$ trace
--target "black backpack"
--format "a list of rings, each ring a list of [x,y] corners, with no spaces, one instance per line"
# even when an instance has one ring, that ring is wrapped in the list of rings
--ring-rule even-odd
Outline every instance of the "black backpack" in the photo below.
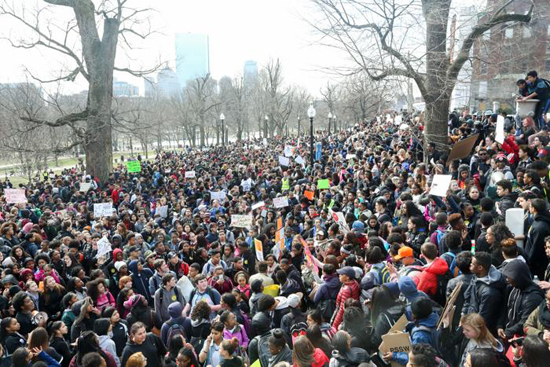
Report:
[[[437,275],[437,288],[435,294],[432,298],[437,303],[442,306],[445,306],[447,300],[446,299],[446,291],[448,283],[453,277],[453,275],[449,269],[445,274],[441,275]]]
[[[317,307],[320,311],[324,321],[329,323],[334,314],[336,310],[336,301],[333,299],[330,299],[326,300],[320,301]]]

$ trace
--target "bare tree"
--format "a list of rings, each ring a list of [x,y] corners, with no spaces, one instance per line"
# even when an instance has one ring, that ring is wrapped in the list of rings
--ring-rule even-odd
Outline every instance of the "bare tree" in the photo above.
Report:
[[[447,51],[449,14],[452,0],[311,0],[321,11],[325,20],[325,25],[312,24],[326,38],[332,40],[331,44],[345,50],[352,60],[374,80],[396,77],[406,77],[414,80],[426,104],[425,117],[425,139],[427,143],[435,143],[439,150],[448,150],[447,122],[451,95],[457,80],[458,73],[469,58],[474,41],[489,29],[508,22],[530,23],[533,6],[526,1],[528,11],[524,14],[506,13],[506,6],[516,0],[507,0],[499,9],[489,10],[484,20],[475,26],[464,40],[458,52],[452,60]],[[425,50],[412,48],[410,40],[417,40],[418,31],[424,30],[424,38],[419,42]]]
[[[144,17],[149,9],[137,9],[128,7],[129,0],[104,0],[95,2],[91,0],[43,0],[54,11],[62,7],[69,8],[74,14],[74,19],[63,19],[58,15],[57,22],[46,18],[48,6],[41,7],[34,13],[23,7],[19,9],[8,0],[3,0],[0,6],[0,13],[18,21],[20,25],[34,33],[33,39],[16,41],[9,37],[5,38],[15,47],[28,49],[36,47],[60,53],[72,62],[73,68],[54,80],[45,80],[32,76],[41,82],[63,81],[73,81],[81,75],[88,83],[88,96],[86,106],[83,110],[62,116],[53,121],[22,116],[23,120],[35,124],[53,127],[65,127],[81,121],[85,121],[84,136],[82,142],[86,156],[86,170],[103,181],[107,180],[112,169],[112,112],[113,74],[115,70],[129,73],[138,77],[154,70],[135,70],[125,67],[116,67],[115,62],[120,39],[121,46],[130,49],[129,37],[146,38],[152,31],[142,26],[148,24]]]
[[[323,97],[324,102],[326,103],[330,114],[333,115],[338,111],[336,109],[341,97],[341,92],[338,84],[332,84],[329,82],[327,82],[326,86],[319,91]],[[333,122],[333,118],[331,117],[328,122],[328,132],[331,133],[331,123]],[[334,130],[336,131],[336,126]]]
[[[261,72],[261,83],[265,94],[266,104],[266,115],[269,117],[268,122],[268,131],[264,131],[264,136],[269,133],[273,137],[276,132],[281,135],[285,133],[285,129],[292,110],[293,99],[294,93],[292,87],[283,85],[284,80],[282,74],[282,66],[279,59],[275,60],[270,60]]]

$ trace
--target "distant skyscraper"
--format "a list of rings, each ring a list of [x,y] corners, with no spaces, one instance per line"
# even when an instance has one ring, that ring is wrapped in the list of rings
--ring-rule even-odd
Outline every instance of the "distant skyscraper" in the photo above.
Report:
[[[207,34],[186,33],[184,34],[176,34],[175,40],[176,44],[176,71],[179,81],[181,87],[184,87],[188,81],[199,77],[203,77],[210,73],[209,50],[209,38]]]
[[[244,63],[243,72],[243,77],[245,86],[250,87],[251,87],[257,82],[258,78],[258,67],[257,62],[252,60],[249,60]]]
[[[157,78],[157,86],[160,93],[165,98],[176,96],[181,92],[181,85],[179,81],[178,75],[170,68],[167,66],[158,73]]]
[[[117,81],[116,78],[113,82],[113,96],[118,97],[129,97],[138,96],[139,94],[139,88],[136,86],[124,81]]]

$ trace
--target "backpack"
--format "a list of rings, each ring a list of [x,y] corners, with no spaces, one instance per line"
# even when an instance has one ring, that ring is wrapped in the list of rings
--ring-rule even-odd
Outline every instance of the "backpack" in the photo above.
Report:
[[[250,319],[247,314],[241,311],[241,315],[243,319],[243,326],[248,337],[249,336],[253,335],[253,331],[251,326],[251,322]]]
[[[305,336],[307,331],[308,326],[307,323],[303,322],[298,322],[293,324],[290,328],[290,333],[293,345],[295,340],[295,339],[300,336]]]
[[[272,336],[272,332],[270,331],[263,335],[258,335],[252,340],[256,340],[257,344],[258,353],[257,353],[260,363],[261,367],[269,367],[269,360],[272,356],[269,348],[269,344],[268,339]]]
[[[439,252],[441,255],[444,251],[444,247],[442,241],[442,240],[446,233],[443,231],[439,229],[437,229],[436,232],[436,240]]]
[[[209,296],[213,303],[214,301],[215,303],[215,298],[213,289],[209,286],[208,286],[206,290],[206,294]],[[191,291],[189,298],[189,302],[192,304],[193,299],[197,292],[196,293],[196,288]]]
[[[446,255],[450,256],[452,259],[451,264],[447,264],[449,265],[449,270],[454,278],[461,274],[461,273],[457,266],[456,261],[456,254],[453,254],[455,253],[449,251],[443,254],[442,257]],[[447,262],[447,263],[449,262],[445,259]]]
[[[336,310],[336,300],[332,299],[331,299],[320,301],[317,307],[320,311],[324,321],[329,322],[331,319]]]
[[[431,345],[436,351],[438,356],[441,356],[440,344],[441,342],[441,334],[440,330],[435,327],[434,328],[430,328],[425,326],[417,326],[419,327],[415,327],[416,331],[424,331],[430,334],[431,341]]]
[[[391,276],[388,268],[386,264],[382,269],[378,270],[377,268],[378,281],[378,285],[382,285],[391,281]]]
[[[167,337],[168,344],[169,344],[173,337],[177,335],[181,335],[184,339],[185,341],[186,337],[186,334],[184,329],[183,326],[178,323],[171,324],[168,330]]]
[[[432,298],[437,303],[442,306],[445,306],[446,302],[446,292],[448,281],[454,277],[449,269],[445,274],[441,275],[437,275],[437,288],[435,294]]]

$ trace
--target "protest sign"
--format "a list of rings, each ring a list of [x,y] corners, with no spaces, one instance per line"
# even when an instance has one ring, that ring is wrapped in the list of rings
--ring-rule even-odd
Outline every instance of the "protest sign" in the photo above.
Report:
[[[267,146],[268,144],[268,142],[266,138],[263,138],[263,142],[264,146]]]
[[[432,184],[430,191],[430,195],[433,195],[442,197],[446,197],[452,178],[452,175],[442,175],[436,174],[433,179]]]
[[[92,185],[91,183],[81,182],[79,191],[82,192],[86,192],[90,189]]]
[[[112,249],[111,244],[108,240],[107,237],[103,236],[97,243],[98,247],[98,251],[96,257],[97,258],[98,258],[109,253],[110,253],[111,249]]]
[[[290,164],[290,159],[283,156],[279,156],[279,164],[282,166],[287,166],[287,168]]]
[[[168,214],[168,206],[164,205],[166,206],[160,206],[157,211],[158,214],[163,218],[167,218]]]
[[[284,156],[287,157],[292,157],[294,155],[295,147],[288,145],[286,145],[284,149]]]
[[[263,249],[263,245],[261,241],[257,239],[254,239],[254,245],[256,253],[256,256],[257,260],[262,261],[264,261]]]
[[[277,208],[283,208],[289,206],[288,199],[287,197],[278,197],[273,199],[273,203],[276,209]]]
[[[113,210],[112,203],[97,203],[99,204],[94,204],[94,217],[97,219],[106,216],[110,216],[113,214]]]
[[[195,171],[186,171],[185,174],[185,178],[195,178],[196,176],[196,175]]]
[[[283,252],[285,245],[284,227],[283,229],[282,227],[282,223],[280,229],[279,227],[275,234],[275,244],[273,248],[273,254],[279,262]],[[282,222],[282,218],[278,218],[281,220],[281,224]],[[279,225],[279,221],[278,219],[278,223]]]
[[[251,209],[254,210],[262,207],[265,206],[265,203],[266,202],[262,201],[257,203],[253,205],[252,205]]]
[[[309,200],[313,201],[314,199],[314,192],[312,191],[306,191],[308,190],[304,191],[304,196]]]
[[[321,179],[317,181],[317,188],[320,189],[329,189],[330,187],[330,183],[329,179]]]
[[[504,116],[500,115],[499,114],[497,118],[496,129],[496,134],[495,139],[498,143],[503,144],[505,139],[504,132],[504,126],[505,120]]]
[[[521,208],[511,208],[506,210],[505,217],[505,223],[506,225],[514,235],[516,237],[524,235],[524,210]],[[517,244],[523,249],[523,240],[517,240]]]
[[[211,196],[211,201],[216,200],[217,200],[220,202],[224,202],[226,198],[226,194],[224,191],[212,192],[212,191],[210,192]]]
[[[295,158],[295,162],[301,165],[305,165],[305,160],[302,158],[304,157],[298,156]]]
[[[251,215],[231,215],[231,227],[248,228],[252,227],[253,220],[253,216]]]
[[[315,269],[315,273],[318,274],[318,268],[316,263],[313,258],[313,256],[310,249],[309,248],[308,244],[301,238],[301,242],[304,248],[304,253],[306,258],[306,262]]]
[[[347,154],[346,157],[347,160],[354,159],[356,158],[356,155],[354,154]]]
[[[130,173],[137,173],[141,172],[141,165],[140,161],[134,160],[136,161],[127,161],[126,166],[127,164],[127,171]]]
[[[4,189],[7,204],[11,204],[26,203],[27,199],[25,195],[25,190],[23,189]]]
[[[469,156],[480,134],[476,134],[463,140],[457,142],[453,147],[450,153],[446,163],[449,164],[454,160],[463,158]]]
[[[462,282],[458,282],[451,294],[447,300],[438,322],[438,328],[441,328],[443,324],[443,320],[448,316],[453,309],[455,305],[455,303],[460,293],[461,287],[462,289],[463,284]],[[452,318],[451,321],[452,323]]]
[[[379,351],[383,354],[389,352],[402,352],[409,353],[411,348],[410,336],[408,332],[403,332],[408,322],[404,314],[400,319],[395,323],[388,333],[382,336],[382,342],[379,347]],[[392,360],[390,365],[393,367],[404,367],[397,362]]]

